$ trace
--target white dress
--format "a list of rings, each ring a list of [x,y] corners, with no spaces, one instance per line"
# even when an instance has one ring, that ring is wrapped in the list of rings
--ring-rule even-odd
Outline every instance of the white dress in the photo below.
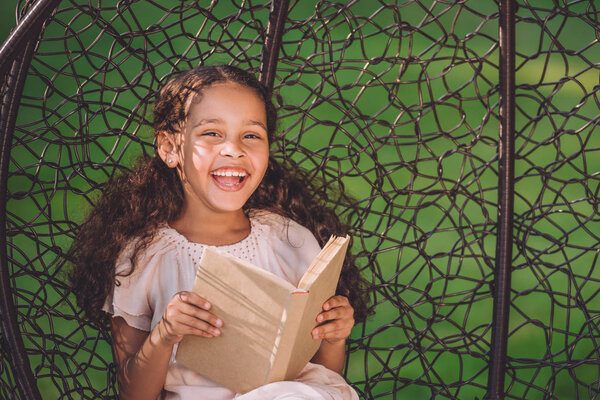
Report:
[[[106,300],[104,310],[116,316],[121,316],[131,327],[150,332],[161,318],[168,303],[176,292],[192,290],[199,258],[205,245],[191,242],[175,230],[166,225],[159,229],[153,242],[139,256],[135,272],[131,276],[117,278],[120,284],[114,286],[114,292]],[[359,399],[356,393],[340,375],[318,364],[309,363],[294,381],[276,382],[263,386],[245,394],[238,394],[175,362],[175,346],[168,370],[162,398],[167,399],[236,399],[240,400],[277,399],[331,399],[349,400]],[[308,266],[320,251],[317,241],[309,230],[290,220],[272,213],[254,212],[250,214],[251,232],[244,240],[231,245],[219,246],[220,249],[263,268],[297,285]],[[134,247],[131,242],[119,256],[116,266],[117,272],[128,271],[131,266],[129,258]]]

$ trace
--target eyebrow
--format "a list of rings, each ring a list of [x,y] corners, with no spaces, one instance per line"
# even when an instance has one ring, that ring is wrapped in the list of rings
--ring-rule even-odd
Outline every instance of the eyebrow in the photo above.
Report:
[[[216,124],[223,123],[223,120],[219,118],[212,118],[210,119],[206,119],[200,120],[197,124],[192,127],[192,129],[194,129],[200,126],[214,123]],[[265,124],[259,121],[251,120],[246,120],[244,125],[251,125],[258,126],[262,128],[266,131],[267,131]]]
[[[259,121],[249,120],[245,123],[249,125],[254,125],[258,126],[262,128],[266,131],[267,131],[266,125]]]

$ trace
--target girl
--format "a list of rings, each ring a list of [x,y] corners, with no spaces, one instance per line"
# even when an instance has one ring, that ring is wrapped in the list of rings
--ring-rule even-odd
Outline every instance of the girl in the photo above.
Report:
[[[345,342],[356,319],[366,316],[366,301],[361,278],[349,255],[346,260],[336,295],[323,303],[323,311],[315,317],[320,325],[312,331],[313,337],[323,339],[320,349],[295,381],[271,383],[241,396],[175,363],[174,356],[177,344],[186,335],[197,335],[209,340],[227,329],[227,321],[211,312],[211,304],[191,290],[199,257],[204,246],[212,245],[264,268],[296,284],[331,233],[344,234],[346,229],[329,209],[322,205],[327,194],[313,184],[301,173],[276,161],[269,153],[269,143],[275,138],[276,112],[265,88],[250,74],[231,66],[199,67],[183,73],[167,83],[157,96],[153,113],[158,155],[141,161],[133,172],[119,177],[109,184],[74,241],[69,254],[74,265],[71,275],[72,287],[80,306],[93,321],[101,322],[105,311],[112,315],[110,322],[121,398],[216,399],[322,398],[356,399],[357,395],[339,374],[344,366]]]

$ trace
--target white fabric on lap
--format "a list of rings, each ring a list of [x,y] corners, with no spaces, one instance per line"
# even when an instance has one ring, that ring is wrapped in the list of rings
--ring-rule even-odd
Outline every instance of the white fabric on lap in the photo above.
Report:
[[[299,376],[293,381],[275,382],[256,389],[243,395],[239,395],[234,398],[237,400],[254,400],[271,399],[275,400],[292,399],[299,399],[358,400],[357,394],[345,381],[340,375],[318,364],[309,363],[301,372]]]

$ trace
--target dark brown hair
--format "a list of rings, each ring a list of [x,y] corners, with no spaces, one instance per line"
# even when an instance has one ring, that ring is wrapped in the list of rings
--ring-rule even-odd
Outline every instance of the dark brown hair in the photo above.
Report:
[[[133,269],[137,254],[150,244],[158,227],[177,218],[183,205],[183,190],[175,169],[168,168],[157,155],[153,157],[142,157],[130,172],[119,176],[106,184],[97,203],[81,226],[68,254],[68,259],[73,265],[69,278],[78,303],[90,320],[97,322],[104,320],[105,316],[101,309],[114,284],[120,284],[114,270],[117,257],[127,243],[138,238],[132,258]],[[304,172],[295,166],[280,162],[271,156],[265,176],[257,189],[244,206],[245,210],[258,209],[268,210],[287,217],[306,227],[314,234],[321,246],[326,242],[331,234],[345,234],[349,227],[340,221],[333,209],[326,206],[330,196],[321,185],[315,185]],[[156,96],[153,127],[156,135],[160,132],[171,134],[178,132],[187,115],[191,102],[201,96],[203,89],[220,82],[234,82],[253,89],[265,103],[267,118],[267,127],[270,143],[274,138],[276,123],[276,112],[266,88],[252,75],[238,68],[230,66],[202,66],[182,73],[169,80]],[[355,318],[360,321],[366,317],[368,296],[365,282],[354,263],[354,258],[350,255],[346,258],[338,288],[338,293],[347,296],[355,309]],[[347,200],[343,193],[332,193],[338,203],[339,199]]]

